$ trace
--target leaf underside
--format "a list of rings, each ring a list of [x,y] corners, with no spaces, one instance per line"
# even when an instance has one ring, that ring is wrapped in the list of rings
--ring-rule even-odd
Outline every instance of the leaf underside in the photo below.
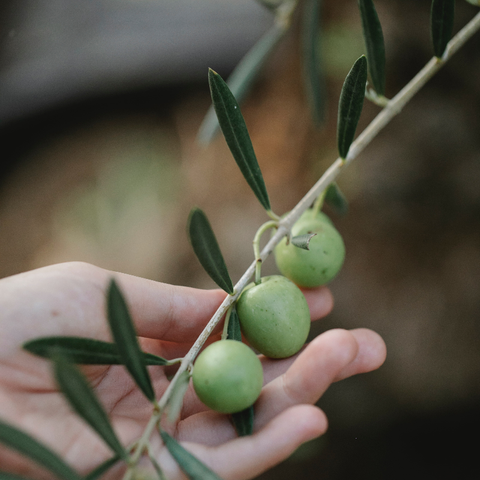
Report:
[[[175,439],[161,429],[160,434],[165,445],[172,456],[186,475],[188,476],[190,480],[223,480],[199,460],[181,446]]]
[[[55,376],[58,384],[64,395],[76,413],[86,421],[99,435],[112,450],[115,453],[125,460],[129,457],[118,439],[109,420],[108,416],[98,400],[86,379],[76,366],[68,361],[65,357],[58,356],[54,359],[55,371]]]
[[[365,94],[365,87],[367,79],[367,59],[363,54],[355,63],[348,74],[344,82],[341,92],[338,111],[337,140],[339,154],[342,159],[346,159],[348,152],[353,141],[360,116],[362,111]]]
[[[122,359],[119,354],[117,344],[81,337],[60,337],[44,337],[27,342],[22,347],[29,352],[44,358],[51,358],[57,355],[66,356],[70,362],[77,364],[90,365],[117,365],[122,364]],[[146,352],[142,352],[143,360],[146,365],[155,365],[160,366],[169,363],[166,359]]]
[[[454,24],[454,18],[455,0],[433,0],[431,8],[431,31],[434,53],[437,58],[441,58],[445,51],[447,45],[451,38]]]
[[[138,342],[135,329],[125,300],[116,282],[112,279],[109,286],[107,294],[107,314],[108,320],[113,337],[123,364],[144,394],[151,402],[155,402],[155,396],[150,377],[146,368]]]
[[[198,208],[193,208],[189,215],[188,224],[188,232],[191,244],[196,255],[202,266],[217,285],[229,294],[233,294],[234,288],[219,246],[209,221],[204,212]]]
[[[219,74],[210,69],[208,76],[212,100],[219,124],[229,148],[242,174],[261,204],[267,211],[271,210],[270,202],[264,181],[253,147],[244,119],[237,101],[226,83]]]
[[[49,449],[26,433],[10,425],[0,421],[0,442],[12,449],[28,457],[37,463],[43,466],[53,473],[60,479],[73,480],[81,480],[80,474],[78,474],[59,457]],[[7,479],[9,474],[2,474]]]
[[[372,84],[377,94],[383,96],[385,93],[385,52],[384,39],[381,25],[374,5],[373,0],[358,0],[361,15],[363,31],[367,51],[368,67]]]

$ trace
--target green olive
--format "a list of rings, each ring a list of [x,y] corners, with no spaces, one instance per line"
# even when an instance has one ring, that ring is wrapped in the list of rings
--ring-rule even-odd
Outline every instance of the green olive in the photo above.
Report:
[[[302,348],[308,336],[311,322],[309,308],[303,293],[294,283],[281,275],[263,277],[258,285],[251,284],[244,289],[237,303],[237,310],[242,332],[252,347],[270,358],[284,358],[295,354]]]
[[[280,272],[299,286],[310,288],[326,284],[332,280],[339,272],[343,264],[345,256],[345,247],[342,237],[325,214],[321,212],[314,217],[312,210],[307,210],[299,219],[292,228],[292,236],[296,236],[311,233],[316,233],[309,243],[309,251],[299,248],[290,243],[288,245],[285,237],[275,248],[274,253],[277,266]]]
[[[233,340],[220,340],[210,345],[199,354],[195,363],[192,376],[194,390],[201,401],[207,406],[213,410],[224,413],[234,413],[245,409],[253,404],[257,399],[261,391],[263,383],[263,372],[260,360],[250,347],[241,342]]]

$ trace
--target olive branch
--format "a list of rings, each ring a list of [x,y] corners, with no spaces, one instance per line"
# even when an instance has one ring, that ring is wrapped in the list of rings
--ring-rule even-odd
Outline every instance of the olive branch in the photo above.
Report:
[[[289,28],[299,0],[258,0],[274,13],[274,26],[245,57],[226,83],[214,70],[209,70],[209,80],[215,117],[210,110],[200,130],[200,139],[205,142],[212,138],[219,125],[236,162],[270,219],[259,228],[254,239],[254,260],[235,285],[231,280],[213,231],[205,214],[198,208],[192,210],[188,222],[190,239],[196,255],[214,281],[228,293],[187,354],[181,359],[168,360],[141,351],[127,304],[114,279],[110,282],[107,293],[108,319],[114,343],[70,337],[53,337],[33,340],[24,346],[29,352],[52,359],[57,382],[74,410],[102,437],[113,453],[113,457],[83,478],[45,446],[13,426],[0,421],[0,441],[42,465],[59,478],[74,480],[99,478],[120,460],[128,466],[123,480],[136,478],[138,462],[144,454],[149,457],[159,479],[165,478],[161,468],[150,453],[150,439],[157,428],[166,447],[182,469],[193,480],[218,480],[218,476],[190,454],[160,427],[160,421],[166,413],[170,421],[174,421],[178,415],[189,380],[192,365],[200,350],[222,319],[227,317],[223,338],[234,334],[235,304],[252,277],[259,283],[262,264],[285,236],[290,237],[292,227],[302,214],[313,205],[319,210],[324,201],[334,201],[342,198],[335,181],[340,174],[368,145],[376,136],[404,107],[431,77],[435,75],[480,27],[480,12],[451,39],[455,0],[433,0],[431,11],[431,30],[434,56],[407,85],[390,100],[385,97],[385,56],[381,26],[372,0],[358,0],[367,53],[356,61],[345,80],[340,98],[337,132],[339,156],[290,212],[281,218],[272,211],[267,191],[240,108],[240,103],[253,83],[261,67]],[[123,364],[153,407],[153,411],[141,437],[126,448],[119,442],[107,416],[87,382],[75,364]],[[314,118],[321,118],[321,93],[319,89],[316,43],[318,36],[318,0],[305,0],[305,50],[307,87],[310,91]],[[156,399],[146,365],[164,366],[179,363],[178,370],[160,399]],[[383,108],[360,135],[354,139],[365,97]],[[253,427],[253,413],[249,411],[241,413],[234,421],[240,434],[249,434]],[[260,238],[269,229],[275,229],[265,246],[260,250]],[[0,471],[0,479],[22,478]],[[478,0],[467,0],[474,5]],[[371,85],[366,82],[369,74]]]

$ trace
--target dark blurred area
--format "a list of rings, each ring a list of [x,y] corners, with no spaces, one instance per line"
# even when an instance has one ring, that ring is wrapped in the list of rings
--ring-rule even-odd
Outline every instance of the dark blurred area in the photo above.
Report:
[[[225,76],[272,22],[271,15],[254,0],[99,1],[93,2],[4,0],[0,6],[0,136],[3,149],[0,190],[0,277],[60,261],[83,260],[107,268],[167,282],[209,288],[214,286],[194,257],[185,234],[188,211],[196,204],[205,210],[212,223],[234,282],[254,259],[250,241],[266,216],[241,176],[222,138],[201,149],[194,140],[210,102],[207,81],[208,66]],[[364,151],[337,181],[351,203],[349,213],[342,219],[327,211],[344,237],[347,250],[346,266],[330,286],[337,302],[331,315],[314,327],[314,335],[330,328],[370,327],[382,335],[388,346],[388,360],[380,370],[336,383],[318,403],[330,419],[328,435],[301,447],[290,459],[259,478],[295,478],[335,480],[451,478],[469,480],[480,478],[475,455],[480,417],[480,41],[478,32]],[[321,46],[327,84],[327,117],[319,130],[311,122],[302,83],[297,22],[267,64],[242,108],[275,211],[281,215],[295,204],[336,157],[336,109],[342,82],[353,62],[364,50],[357,2],[323,0]],[[393,97],[430,58],[429,1],[375,1],[383,28],[387,55],[387,96]],[[456,1],[455,33],[479,10],[466,2]],[[363,129],[379,110],[366,102],[359,129]],[[277,272],[272,258],[264,266],[264,274]]]

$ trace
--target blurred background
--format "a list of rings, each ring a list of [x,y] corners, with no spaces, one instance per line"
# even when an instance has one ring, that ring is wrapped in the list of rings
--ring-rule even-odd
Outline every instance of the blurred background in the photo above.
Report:
[[[0,173],[0,277],[63,261],[82,260],[107,268],[170,283],[206,288],[215,287],[193,255],[185,231],[188,213],[194,204],[205,210],[213,226],[234,282],[253,260],[251,240],[266,214],[244,182],[221,136],[205,149],[195,142],[199,127],[210,103],[206,72],[209,66],[225,77],[273,22],[269,11],[253,0],[99,0],[79,3],[73,0],[4,0],[0,5],[0,134],[2,150]],[[319,402],[331,421],[327,435],[300,448],[291,458],[259,478],[296,478],[333,480],[454,478],[463,480],[480,478],[476,458],[480,420],[480,114],[480,37],[478,33],[380,134],[337,181],[350,202],[350,212],[341,218],[328,211],[346,241],[347,256],[344,268],[330,286],[337,301],[333,312],[315,327],[312,336],[332,327],[369,327],[380,333],[388,345],[388,359],[380,370],[335,384]],[[320,43],[326,81],[326,120],[318,129],[311,120],[302,82],[298,18],[262,71],[242,108],[276,213],[290,210],[336,157],[336,109],[342,82],[355,59],[365,51],[357,5],[353,0],[322,1]],[[387,55],[387,96],[392,97],[432,56],[429,28],[429,0],[375,0],[383,28]],[[455,33],[479,10],[463,1],[456,1]],[[367,101],[358,129],[363,129],[379,110]],[[277,272],[272,258],[265,263],[264,274]]]

